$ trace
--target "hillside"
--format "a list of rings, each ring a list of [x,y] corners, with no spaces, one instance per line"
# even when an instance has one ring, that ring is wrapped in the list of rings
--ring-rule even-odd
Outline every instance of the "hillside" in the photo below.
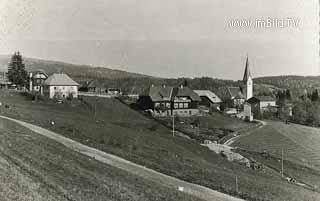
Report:
[[[131,109],[115,99],[92,98],[88,97],[81,100],[63,104],[56,104],[50,101],[39,101],[35,103],[20,94],[1,90],[1,97],[3,104],[9,104],[10,110],[4,107],[0,108],[0,114],[20,119],[51,130],[84,144],[121,157],[147,167],[177,178],[190,182],[198,184],[223,192],[250,200],[294,200],[298,201],[305,200],[314,200],[318,193],[286,182],[276,173],[270,175],[260,171],[256,171],[239,164],[230,162],[220,155],[218,155],[194,141],[183,138],[173,137],[169,129]],[[239,189],[235,189],[235,180],[236,176],[239,180]],[[50,124],[51,120],[55,122],[54,126]],[[96,111],[94,108],[100,108]]]
[[[284,173],[301,180],[316,187],[317,192],[320,184],[319,179],[320,174],[320,129],[318,128],[309,127],[296,124],[286,124],[282,122],[272,121],[266,121],[267,125],[260,129],[253,132],[250,132],[242,137],[238,138],[232,146],[247,150],[242,154],[250,156],[248,157],[253,157],[260,162],[268,165],[279,171],[281,170],[281,165],[280,161],[283,149],[283,156],[285,161],[284,166]]]
[[[80,79],[110,79],[133,78],[137,78],[148,77],[150,76],[134,73],[118,70],[102,67],[94,67],[87,65],[79,65],[73,64],[57,61],[52,61],[39,59],[29,58],[23,57],[27,71],[32,71],[36,70],[41,69],[50,74],[57,72],[64,72],[68,74],[74,78]],[[0,55],[0,70],[6,70],[10,57],[9,55]]]
[[[293,95],[297,96],[302,94],[306,89],[309,93],[310,92],[316,88],[320,88],[320,76],[271,76],[267,77],[262,77],[256,78],[255,77],[254,82],[258,84],[269,84],[277,87],[282,88],[290,89],[293,94]]]

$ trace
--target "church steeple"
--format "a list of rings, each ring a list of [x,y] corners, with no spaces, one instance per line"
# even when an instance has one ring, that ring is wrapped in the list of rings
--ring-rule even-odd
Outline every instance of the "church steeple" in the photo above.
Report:
[[[251,78],[252,78],[250,69],[249,64],[248,54],[246,60],[245,70],[243,78],[244,83],[245,81],[246,83],[248,79]]]
[[[248,54],[246,60],[245,70],[243,78],[243,82],[244,82],[246,86],[245,97],[246,95],[246,100],[250,99],[253,95],[253,82],[250,68],[249,63]]]

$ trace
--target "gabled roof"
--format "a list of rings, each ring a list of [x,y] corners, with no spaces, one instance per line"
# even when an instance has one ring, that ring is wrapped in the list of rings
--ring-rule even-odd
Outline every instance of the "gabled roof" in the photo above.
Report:
[[[139,95],[142,96],[150,96],[151,100],[154,101],[170,101],[174,99],[176,97],[189,97],[194,101],[201,101],[201,99],[194,91],[187,87],[178,88],[178,87],[158,86],[151,86],[141,94]]]
[[[234,99],[232,98],[241,99],[245,99],[245,97],[242,92],[240,87],[228,87],[227,90],[228,90],[229,98]]]
[[[155,86],[151,86],[142,93],[141,92],[140,96],[150,96],[151,100],[154,101],[158,101],[171,100],[171,95],[173,88],[173,87]]]
[[[194,101],[201,101],[201,98],[192,90],[188,87],[179,87],[177,91],[178,93],[175,95],[178,97],[189,97]]]
[[[243,78],[243,81],[246,81],[250,78],[248,77],[252,77],[250,69],[249,64],[248,56],[247,55],[245,70]]]
[[[79,86],[79,84],[73,80],[67,75],[63,73],[55,73],[47,77],[49,78],[45,80],[44,85],[51,86]]]
[[[199,95],[197,96],[203,97],[203,96],[208,98],[212,103],[221,103],[222,101],[216,94],[209,90],[195,90],[193,91]]]
[[[45,72],[44,70],[40,69],[39,69],[35,71],[30,72],[32,73],[32,78],[43,79],[47,79],[48,77],[48,76]]]
[[[257,101],[261,102],[265,102],[276,101],[276,99],[270,96],[255,96],[251,98],[247,101],[250,103],[257,102]]]

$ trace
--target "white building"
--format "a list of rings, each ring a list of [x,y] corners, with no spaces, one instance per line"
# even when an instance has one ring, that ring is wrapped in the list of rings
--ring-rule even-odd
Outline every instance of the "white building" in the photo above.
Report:
[[[44,71],[40,69],[40,70],[35,71],[33,72],[29,72],[29,91],[32,92],[37,92],[41,94],[42,96],[43,92],[43,85],[45,81],[48,77],[48,76]]]
[[[247,55],[245,70],[244,74],[243,81],[245,84],[245,95],[244,93],[246,100],[247,100],[251,98],[252,96],[253,98],[253,82],[251,72],[250,70],[248,57]]]
[[[44,83],[44,87],[43,92],[44,90],[44,95],[49,97],[51,99],[64,99],[69,97],[76,98],[78,97],[78,88],[79,84],[73,80],[67,75],[63,73],[55,73],[48,77],[48,78]]]

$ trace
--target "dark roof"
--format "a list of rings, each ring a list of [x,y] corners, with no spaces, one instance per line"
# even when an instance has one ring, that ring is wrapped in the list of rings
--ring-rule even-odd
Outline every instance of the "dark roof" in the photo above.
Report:
[[[151,101],[158,101],[171,100],[171,93],[173,89],[173,87],[154,86],[151,86],[142,93],[141,92],[140,96],[151,96],[149,97],[153,100]]]
[[[177,92],[176,96],[181,97],[189,97],[194,101],[201,101],[201,99],[198,94],[197,94],[192,90],[188,87],[182,87],[178,88],[178,94]]]
[[[152,101],[166,101],[172,100],[176,97],[189,97],[194,101],[201,101],[201,99],[194,91],[187,87],[177,88],[179,87],[160,86],[151,86],[142,93],[141,92],[140,96],[151,96],[149,97],[153,100]]]
[[[251,78],[251,71],[250,70],[248,57],[247,55],[245,70],[243,78],[243,81],[247,81],[250,76]]]
[[[73,80],[67,75],[63,73],[54,73],[45,80],[44,85],[53,86],[78,86],[79,84]]]
[[[228,87],[227,90],[228,90],[229,98],[244,99],[245,99],[245,98],[240,87]]]
[[[255,96],[251,98],[247,101],[250,103],[256,102],[258,101],[263,102],[276,101],[275,98],[274,98],[270,96]]]

